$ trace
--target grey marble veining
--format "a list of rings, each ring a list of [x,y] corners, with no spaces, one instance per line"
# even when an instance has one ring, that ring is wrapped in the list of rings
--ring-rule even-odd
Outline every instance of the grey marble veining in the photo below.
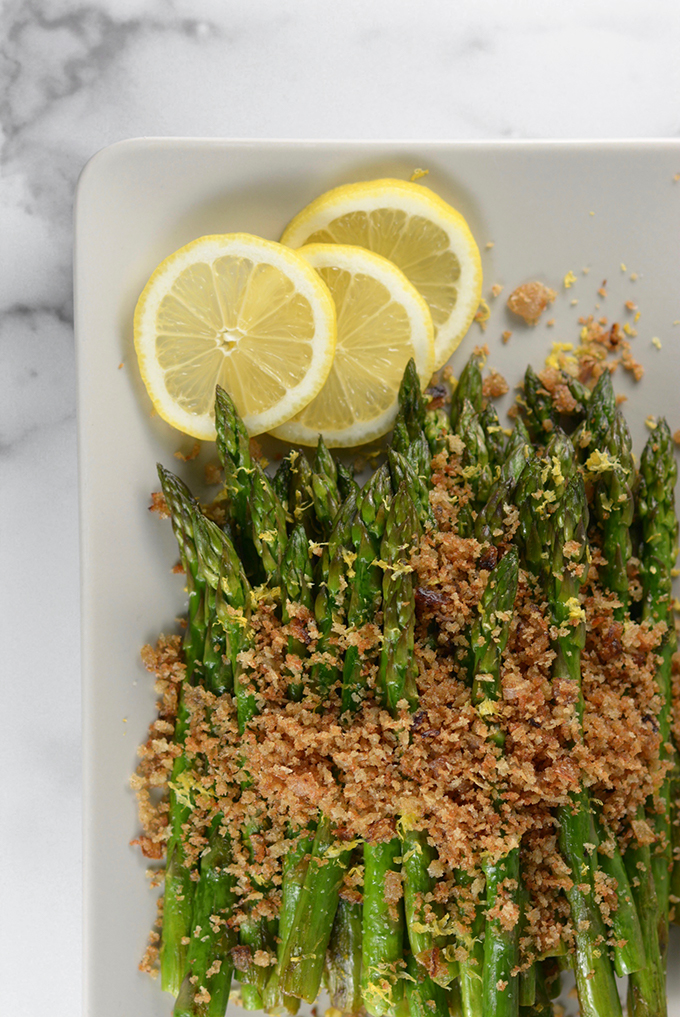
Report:
[[[205,0],[200,4],[186,0],[5,0],[0,10],[0,209],[0,346],[2,362],[0,413],[0,497],[3,739],[0,814],[9,820],[0,839],[1,967],[13,976],[0,978],[0,1011],[18,1017],[49,1011],[55,1017],[72,1017],[80,1008],[80,789],[78,573],[74,357],[72,335],[71,227],[74,186],[82,166],[96,150],[122,138],[141,135],[276,137],[435,138],[677,136],[680,132],[680,9],[674,0],[581,0],[568,4],[537,0],[487,0],[465,5],[447,0],[362,0]]]

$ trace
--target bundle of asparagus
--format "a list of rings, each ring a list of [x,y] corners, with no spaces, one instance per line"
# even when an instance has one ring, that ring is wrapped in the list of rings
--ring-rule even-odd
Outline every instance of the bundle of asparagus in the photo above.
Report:
[[[482,357],[475,352],[462,373],[446,413],[439,390],[424,400],[412,361],[406,369],[388,455],[361,490],[320,439],[313,462],[295,449],[270,479],[250,450],[247,433],[229,396],[218,388],[216,399],[217,446],[225,476],[224,492],[203,509],[181,481],[159,465],[163,495],[177,537],[189,598],[168,791],[165,886],[160,958],[161,986],[176,995],[175,1017],[223,1017],[237,975],[243,1007],[285,1016],[326,988],[339,1014],[529,1017],[550,1012],[562,968],[573,967],[584,1017],[608,1017],[622,1013],[614,973],[630,975],[629,1006],[632,1015],[664,1014],[666,947],[680,864],[673,856],[678,760],[671,734],[672,658],[676,647],[670,588],[677,536],[673,497],[676,470],[668,426],[659,420],[636,473],[627,430],[605,370],[593,391],[567,377],[576,408],[565,417],[531,368],[525,377],[523,414],[508,439],[482,386]],[[587,621],[595,611],[610,611],[607,653],[621,654],[624,632],[639,631],[646,651],[633,647],[652,676],[656,727],[630,765],[645,768],[644,792],[617,796],[589,741],[593,660],[610,661]],[[512,705],[517,682],[532,680],[554,733],[530,756],[532,716],[521,717]],[[291,753],[309,763],[309,775],[266,756],[267,730],[291,734]],[[366,744],[386,763],[375,783],[389,788],[371,797],[355,775],[370,756]],[[467,554],[470,578],[445,586],[423,578],[435,557],[452,573]],[[532,664],[525,634],[529,621],[544,633],[546,649]],[[631,673],[628,698],[638,696]]]

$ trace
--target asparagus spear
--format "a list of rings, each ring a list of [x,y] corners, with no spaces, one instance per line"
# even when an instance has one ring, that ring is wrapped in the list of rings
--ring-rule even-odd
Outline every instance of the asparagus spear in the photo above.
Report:
[[[294,523],[299,523],[303,525],[310,539],[317,537],[318,531],[312,484],[313,471],[304,452],[294,451],[291,455],[289,498],[289,506]]]
[[[269,1013],[280,1013],[291,1009],[290,998],[282,995],[281,974],[285,948],[294,924],[296,910],[303,888],[310,858],[314,845],[315,827],[302,831],[290,831],[290,837],[295,843],[285,857],[282,885],[282,900],[279,921],[276,968],[270,974],[263,997],[265,1007]],[[299,603],[311,610],[313,606],[313,579],[307,535],[302,524],[297,524],[290,535],[282,564],[282,583],[285,594],[282,611],[284,623],[290,620],[290,608],[293,603]],[[303,688],[299,673],[291,672],[291,682],[287,694],[292,701],[302,698]],[[307,656],[307,646],[290,635],[288,639],[288,654],[301,659]]]
[[[290,610],[293,604],[298,604],[310,611],[313,609],[313,573],[310,559],[308,539],[302,525],[297,524],[292,531],[287,543],[281,566],[282,598],[282,621],[288,625],[291,620]],[[302,698],[303,689],[300,672],[296,669],[291,670],[287,663],[290,680],[287,697],[294,701],[298,701]],[[293,635],[288,635],[287,650],[288,657],[300,661],[307,656],[307,646]]]
[[[177,782],[188,766],[188,760],[183,751],[175,758],[169,783],[169,821],[170,835],[167,846],[164,913],[160,952],[161,980],[162,988],[176,995],[180,990],[186,962],[186,942],[191,925],[195,884],[187,867],[181,829],[190,816],[190,807],[182,802],[176,792]],[[184,640],[184,652],[186,664],[186,683],[195,684],[206,637],[206,621],[204,608],[205,582],[200,573],[195,543],[191,508],[197,504],[183,482],[159,465],[158,471],[165,499],[168,506],[186,577],[189,600],[188,620]],[[174,734],[174,743],[183,747],[186,738],[189,718],[181,688]]]
[[[408,976],[405,982],[405,991],[409,1017],[432,1017],[437,1014],[448,1017],[449,1007],[447,996],[445,989],[427,975],[416,961],[410,954],[407,959],[407,972]]]
[[[411,439],[415,439],[422,430],[425,422],[426,410],[425,402],[422,393],[420,380],[418,376],[415,364],[415,360],[411,358],[405,368],[398,396],[399,410],[398,419],[404,422]]]
[[[524,381],[524,405],[528,430],[535,441],[542,444],[546,443],[551,433],[559,423],[559,416],[554,406],[551,395],[544,388],[539,378],[530,365],[526,369]]]
[[[311,480],[311,488],[314,509],[322,539],[327,539],[342,501],[338,487],[338,477],[336,465],[321,436],[319,436]]]
[[[318,658],[312,666],[311,677],[312,690],[323,702],[334,682],[341,678],[342,672],[337,648],[333,639],[333,624],[344,621],[347,597],[347,583],[345,577],[348,570],[348,553],[351,546],[351,524],[356,511],[357,495],[351,494],[345,501],[337,515],[327,546],[322,554],[320,572],[322,577],[313,607],[320,635],[316,650]]]
[[[293,831],[289,831],[289,837],[294,843],[284,858],[282,885],[282,899],[279,920],[277,943],[277,965],[269,976],[263,995],[263,1004],[268,1014],[283,1014],[295,1009],[292,1003],[295,997],[283,996],[281,984],[281,959],[287,942],[294,924],[296,908],[304,883],[310,856],[314,843],[314,829],[302,831],[295,839]]]
[[[460,433],[459,418],[462,412],[466,400],[470,403],[473,413],[479,414],[482,410],[482,378],[481,369],[483,362],[483,356],[475,352],[471,356],[462,371],[452,395],[450,411],[450,418],[452,427],[455,432]]]
[[[415,605],[412,570],[409,561],[410,552],[418,540],[420,527],[412,495],[404,482],[398,490],[388,514],[381,546],[381,556],[384,562],[383,595],[383,638],[378,679],[383,702],[395,714],[400,702],[405,699],[411,708],[416,705],[417,697],[413,657],[415,620]]]
[[[296,450],[290,452],[282,458],[272,480],[272,486],[275,493],[285,510],[289,510],[289,494],[292,476],[292,459],[299,454]],[[293,526],[294,520],[291,510],[287,514],[287,521]]]
[[[604,588],[616,595],[619,605],[614,611],[614,617],[621,622],[625,621],[629,600],[627,568],[632,549],[630,533],[634,510],[632,487],[635,477],[630,434],[623,415],[617,406],[609,372],[604,372],[598,381],[588,402],[584,428],[584,440],[577,443],[589,453],[585,468],[594,471],[596,479],[593,492],[594,513],[602,533],[605,564],[600,571]],[[612,916],[612,932],[615,943],[614,958],[617,974],[622,975],[649,969],[640,978],[645,985],[652,975],[649,965],[658,966],[660,960],[656,934],[651,931],[643,937],[640,919],[643,912],[647,914],[654,910],[653,888],[649,879],[641,880],[633,873],[641,891],[634,895],[627,870],[631,868],[632,856],[626,865],[606,826],[603,830],[604,838],[613,849],[601,852],[599,858],[600,867],[616,881],[617,907]],[[649,867],[648,848],[636,848],[635,863]],[[642,994],[656,993],[653,986],[646,986]],[[600,816],[599,825],[604,826],[604,819]]]
[[[386,516],[386,508],[391,492],[390,478],[388,468],[384,465],[376,471],[363,489],[351,527],[351,537],[356,557],[353,564],[355,574],[352,586],[347,614],[348,626],[357,631],[375,618],[382,596],[382,574],[377,564]],[[355,710],[359,705],[365,691],[365,682],[362,673],[365,662],[357,644],[353,644],[347,647],[344,658],[342,686],[342,713]]]
[[[343,877],[351,856],[351,845],[347,847],[337,840],[328,817],[322,816],[318,823],[310,858],[300,891],[291,928],[283,949],[279,966],[281,983],[284,991],[312,1003],[319,993],[327,950],[339,898]]]
[[[437,407],[432,409],[427,410],[423,427],[431,452],[433,456],[447,448],[448,442],[448,435],[452,433],[450,419],[449,415],[443,407]]]
[[[480,716],[487,721],[490,739],[502,748],[504,740],[501,730],[494,721],[498,701],[502,698],[500,675],[501,658],[508,639],[510,622],[517,590],[519,561],[517,549],[513,546],[505,554],[491,574],[480,603],[478,614],[471,631],[471,644],[473,655],[472,678],[472,700]],[[508,931],[497,918],[487,919],[483,945],[477,942],[473,946],[469,961],[461,966],[461,986],[464,1000],[468,1000],[468,1013],[480,1002],[482,1012],[508,1016],[517,1013],[519,981],[514,971],[519,964],[519,925]],[[519,845],[512,847],[496,861],[486,860],[483,865],[486,882],[486,903],[488,912],[494,908],[500,889],[519,904]],[[479,982],[479,964],[482,968],[481,997]]]
[[[603,537],[603,554],[607,563],[600,569],[603,588],[615,594],[620,605],[614,609],[614,618],[621,622],[625,620],[629,601],[627,568],[632,549],[630,527],[633,521],[634,503],[632,488],[635,478],[631,437],[621,411],[616,409],[612,387],[602,384],[593,397],[602,402],[601,421],[612,419],[611,427],[603,434],[597,434],[601,446],[592,453],[586,463],[586,469],[593,465],[597,470],[593,494],[594,511]],[[649,955],[657,965],[659,956],[655,933],[652,942],[647,935],[644,942],[635,899],[620,851],[599,853],[600,868],[616,880],[618,906],[613,914],[613,937],[616,943],[614,956],[617,973],[623,975],[642,970],[648,965]],[[611,845],[614,838],[606,836]],[[600,826],[605,822],[601,816]]]
[[[424,526],[432,520],[432,516],[429,499],[428,485],[424,475],[418,475],[409,459],[395,449],[389,448],[388,453],[388,459],[393,487],[395,491],[403,484],[408,487],[415,504],[421,524]],[[427,475],[429,474],[429,457]]]
[[[340,897],[334,921],[327,958],[328,965],[327,970],[328,991],[332,1006],[343,1014],[354,1015],[358,1014],[362,1008],[361,985],[362,927],[363,908],[361,903],[349,901]]]
[[[580,655],[585,642],[585,628],[578,600],[580,588],[586,577],[587,545],[586,529],[588,516],[583,479],[577,470],[572,446],[565,434],[556,428],[547,446],[543,468],[537,456],[522,478],[516,496],[520,512],[520,533],[526,562],[541,580],[557,634],[553,640],[554,652],[553,679],[573,682],[576,690],[577,718],[582,725],[583,707],[580,671]],[[582,1017],[599,1017],[603,1014],[619,1015],[621,1011],[614,975],[607,953],[605,928],[595,901],[595,858],[589,845],[597,845],[597,840],[587,790],[582,786],[570,795],[570,803],[558,810],[561,852],[571,871],[573,882],[567,893],[574,927],[576,980]],[[530,494],[542,490],[554,498],[536,501]]]
[[[256,551],[262,563],[269,587],[275,587],[280,584],[281,577],[280,572],[283,555],[287,540],[286,513],[273,488],[271,482],[258,461],[254,460],[252,465],[251,486],[248,503],[251,528],[251,537]]]
[[[214,817],[209,837],[209,848],[201,859],[199,880],[195,887],[185,974],[181,985],[175,1010],[176,1017],[221,1017],[228,998],[233,970],[230,951],[237,939],[227,924],[233,908],[235,879],[225,871],[231,860],[231,846],[228,838],[220,832],[222,816]],[[159,466],[162,483],[174,518],[184,534],[192,533],[192,571],[203,584],[205,592],[214,612],[212,627],[217,631],[217,613],[221,613],[221,599],[214,592],[219,585],[221,595],[241,588],[241,584],[246,582],[239,559],[227,535],[202,515],[200,508],[183,483]],[[231,679],[232,669],[215,667],[202,676],[203,681],[217,696],[228,690],[224,681]],[[183,766],[186,767],[186,757],[182,756]]]
[[[386,881],[391,873],[400,873],[401,842],[398,837],[384,843],[364,843],[364,885],[362,943],[362,965],[361,974],[363,1003],[368,1013],[374,1017],[392,1013],[403,997],[403,981],[399,976],[403,968],[404,920],[402,902],[389,905],[385,898]]]
[[[240,535],[245,535],[248,530],[248,502],[250,494],[251,482],[250,476],[252,464],[249,435],[229,394],[219,384],[216,388],[215,411],[216,443],[218,455],[225,474],[225,488],[229,497],[230,513],[237,525]]]
[[[196,888],[191,938],[188,948],[185,974],[173,1012],[173,1017],[223,1017],[228,1003],[233,973],[232,949],[238,944],[237,932],[227,925],[236,901],[235,886],[237,878],[226,870],[233,863],[229,838],[221,833],[222,815],[217,815],[211,825],[208,848],[201,858],[200,879]]]
[[[341,501],[345,501],[352,494],[358,494],[359,490],[359,486],[354,479],[353,475],[350,471],[339,459],[336,464],[338,488],[340,495]]]
[[[475,523],[475,535],[480,542],[487,541],[495,545],[502,535],[505,513],[514,503],[514,494],[520,478],[526,466],[531,450],[531,445],[528,433],[522,421],[518,419],[506,449],[505,458],[500,467],[499,475],[492,485],[486,503],[479,509]]]
[[[420,528],[412,495],[407,485],[403,482],[395,496],[387,516],[381,548],[385,571],[383,582],[383,642],[379,672],[379,688],[384,702],[393,713],[401,702],[415,703],[417,695],[413,666],[415,609],[412,577],[409,562],[410,550],[418,539]],[[385,843],[364,843],[365,866],[362,963],[362,992],[365,1007],[373,1017],[388,1013],[403,997],[403,982],[399,977],[403,954],[404,918],[402,902],[389,903],[385,891],[390,872],[400,872],[401,840],[396,836]]]
[[[463,473],[471,492],[470,500],[460,507],[458,519],[458,533],[465,537],[471,536],[474,531],[475,512],[486,503],[491,489],[492,479],[484,432],[479,421],[479,417],[470,401],[465,399],[458,415],[456,429],[465,445],[462,461]]]
[[[311,1002],[315,1001],[322,980],[325,958],[344,874],[351,856],[351,848],[336,839],[330,821],[322,815],[318,823],[308,865],[300,891],[291,928],[280,954],[277,970],[282,988],[285,992]],[[352,492],[339,511],[322,560],[322,581],[315,605],[316,619],[322,634],[317,650],[321,649],[325,657],[313,665],[311,679],[313,693],[322,704],[336,678],[340,676],[338,651],[331,641],[333,623],[343,621],[346,596],[347,553],[351,539],[351,522],[356,510],[356,495]]]
[[[493,403],[489,402],[479,415],[479,419],[485,438],[485,443],[489,459],[489,464],[493,477],[505,461],[506,455],[506,437],[500,423],[497,411]]]
[[[672,571],[677,553],[678,524],[675,512],[674,490],[677,477],[677,466],[674,455],[670,430],[665,420],[660,418],[642,453],[637,508],[641,524],[642,540],[641,546],[642,616],[651,623],[666,622],[666,634],[658,651],[659,664],[656,676],[661,704],[659,719],[662,762],[677,764],[676,752],[671,742],[670,727],[671,685],[671,663],[677,644],[672,607]],[[667,773],[658,796],[664,809],[660,812],[652,805],[651,817],[658,840],[652,859],[652,869],[660,908],[659,939],[664,955],[667,947],[670,885],[670,874],[672,866],[671,793],[671,774]],[[675,890],[680,889],[680,867],[673,871]]]
[[[520,1017],[553,1017],[554,1011],[549,990],[546,984],[543,966],[539,961],[534,965],[535,977],[536,981],[534,999],[532,1003],[520,1006]],[[559,978],[559,969],[556,976]]]
[[[216,590],[215,607],[218,618],[225,631],[225,642],[236,683],[237,714],[241,733],[257,710],[256,697],[243,673],[243,666],[239,660],[239,654],[249,643],[251,637],[248,623],[250,608],[250,588],[237,554],[227,535],[217,526],[194,509],[193,522],[201,573],[209,586]],[[207,978],[216,960],[225,965],[225,974],[229,970],[227,960],[220,953],[222,938],[212,922],[212,912],[195,911],[195,925],[206,931],[201,937],[201,946],[193,971],[186,971],[189,977]],[[252,950],[273,950],[276,924],[263,918],[249,917],[239,928],[239,942]],[[268,969],[252,964],[241,976],[243,1002],[246,1009],[260,1009]],[[206,870],[201,866],[201,878],[198,885],[204,907],[209,907],[213,899],[210,889],[212,871],[216,866],[210,859]],[[224,837],[214,845],[218,860],[230,854],[229,842]],[[251,821],[244,829],[244,840],[248,843],[259,827],[258,821]],[[218,892],[226,893],[229,888],[220,886],[217,878]],[[217,1004],[224,994],[213,993]],[[259,893],[264,889],[257,884],[254,892]],[[217,1010],[209,1009],[210,1017],[217,1014]],[[244,776],[244,787],[248,782],[248,777]],[[216,985],[221,986],[220,980],[216,978]]]
[[[224,392],[218,392],[216,402],[216,425],[218,445],[226,476],[230,478],[235,521],[251,542],[272,593],[277,590],[281,595],[282,569],[287,541],[287,525],[286,512],[274,487],[257,460],[250,457],[246,430],[232,402]],[[221,604],[227,630],[227,641],[230,646],[239,727],[241,732],[257,711],[256,694],[238,659],[239,652],[246,647],[250,638],[248,623],[251,595],[248,579],[233,566],[229,578],[231,600],[226,596]],[[267,968],[251,965],[241,978],[243,1003],[246,1009],[260,1009],[268,975]],[[254,950],[269,948],[275,932],[274,924],[262,918],[250,918],[240,926],[240,942]],[[256,832],[257,822],[243,832],[247,840]],[[287,577],[291,581],[292,562],[289,558]],[[237,613],[236,625],[230,614],[234,609]]]
[[[420,974],[427,973],[432,980],[443,987],[449,986],[459,971],[451,938],[445,931],[444,909],[431,901],[436,880],[430,875],[429,868],[438,853],[429,843],[425,831],[410,828],[404,816],[399,822],[402,844],[402,864],[404,895],[404,907],[409,943],[413,957],[421,969]]]

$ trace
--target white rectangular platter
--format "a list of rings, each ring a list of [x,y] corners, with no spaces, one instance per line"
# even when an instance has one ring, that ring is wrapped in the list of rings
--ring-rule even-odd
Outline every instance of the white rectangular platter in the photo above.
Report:
[[[102,150],[84,168],[77,195],[75,281],[79,400],[85,785],[85,1013],[90,1017],[169,1017],[173,1000],[137,969],[155,913],[155,894],[147,888],[142,857],[128,842],[137,834],[136,803],[127,783],[154,709],[152,682],[140,663],[140,646],[173,629],[183,606],[182,582],[169,572],[178,554],[170,528],[148,512],[149,494],[158,487],[154,465],[160,460],[199,487],[202,460],[183,465],[172,454],[193,444],[153,415],[135,363],[131,323],[137,297],[154,267],[172,251],[201,235],[242,231],[277,240],[289,219],[318,194],[342,183],[388,176],[409,179],[416,167],[430,170],[425,182],[466,216],[482,252],[485,294],[492,312],[484,334],[476,323],[451,363],[456,374],[476,343],[488,342],[491,365],[516,386],[528,362],[540,366],[554,341],[578,343],[579,316],[595,313],[621,323],[632,320],[623,303],[632,299],[641,311],[632,350],[647,372],[638,386],[619,372],[614,384],[629,397],[626,409],[638,455],[646,436],[644,421],[649,414],[666,414],[673,430],[680,428],[680,148],[678,141],[581,143],[549,142],[281,142],[184,139],[136,139]],[[525,328],[505,310],[505,297],[519,282],[541,278],[559,292],[555,303],[536,328]],[[670,1014],[680,1016],[680,940],[674,939],[670,967]],[[499,299],[489,298],[493,283],[506,287]],[[577,281],[566,289],[562,279],[572,270]],[[500,341],[504,329],[514,332],[507,345]],[[607,296],[597,295],[604,279]]]

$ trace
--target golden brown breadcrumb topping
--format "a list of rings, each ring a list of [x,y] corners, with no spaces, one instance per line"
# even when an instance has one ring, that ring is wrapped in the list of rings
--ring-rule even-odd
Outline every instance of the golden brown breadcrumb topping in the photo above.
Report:
[[[418,709],[411,713],[405,700],[393,716],[382,704],[376,687],[382,616],[356,632],[336,623],[330,645],[340,656],[350,644],[360,648],[365,695],[351,716],[342,713],[339,681],[321,703],[309,676],[322,656],[314,614],[299,604],[287,604],[288,623],[283,625],[275,600],[259,599],[251,617],[252,641],[238,659],[259,708],[240,736],[234,699],[229,693],[217,698],[199,685],[187,686],[179,636],[165,637],[141,652],[159,695],[157,718],[151,726],[132,785],[137,794],[142,832],[134,842],[150,860],[162,861],[168,834],[167,786],[175,757],[182,751],[172,742],[180,688],[189,719],[185,750],[189,764],[176,791],[193,806],[183,833],[186,863],[195,873],[215,816],[231,839],[237,901],[230,925],[237,926],[247,917],[275,917],[280,907],[283,860],[294,840],[323,814],[332,822],[336,838],[348,848],[393,838],[403,822],[425,832],[437,855],[429,870],[436,881],[432,899],[425,902],[435,922],[434,904],[442,905],[459,934],[468,929],[483,891],[482,865],[520,844],[523,880],[529,897],[522,920],[520,967],[574,939],[566,896],[571,876],[558,848],[555,812],[582,783],[600,805],[607,827],[623,846],[634,836],[642,844],[653,834],[637,817],[639,805],[658,794],[665,772],[659,757],[657,651],[666,626],[615,620],[616,600],[603,592],[597,572],[603,560],[596,545],[580,599],[588,627],[582,659],[583,725],[577,723],[578,690],[572,681],[552,679],[554,627],[536,579],[521,568],[508,641],[501,660],[501,697],[492,721],[505,738],[502,751],[490,736],[489,721],[474,707],[468,678],[470,629],[493,567],[512,539],[518,523],[517,509],[508,507],[496,547],[457,535],[458,510],[471,497],[462,466],[463,442],[450,435],[447,448],[432,460],[431,508],[437,525],[426,529],[410,560],[415,582]],[[572,412],[577,405],[558,368],[546,368],[540,379],[561,411]],[[520,920],[511,885],[501,885],[492,916],[508,929]],[[617,902],[611,880],[599,871],[595,894],[608,924]],[[360,902],[364,872],[359,857],[346,872],[341,895]],[[269,953],[238,946],[233,956],[237,969],[273,962]],[[387,873],[384,897],[395,911],[403,894],[400,872]],[[675,660],[673,732],[680,736],[680,662]],[[154,931],[141,967],[156,970],[158,936]],[[292,676],[305,690],[300,703],[287,698]],[[640,599],[636,559],[631,562],[631,597]],[[595,357],[583,377],[594,377],[603,360]],[[486,387],[488,397],[500,393],[497,375]],[[291,642],[306,647],[305,657],[287,652]]]

